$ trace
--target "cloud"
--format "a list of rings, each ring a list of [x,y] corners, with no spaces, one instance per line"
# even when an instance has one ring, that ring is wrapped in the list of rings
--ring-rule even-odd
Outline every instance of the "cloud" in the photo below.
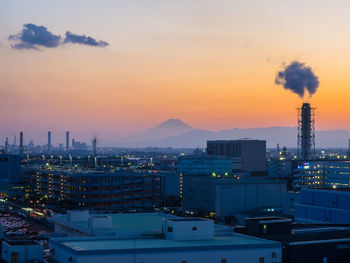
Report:
[[[65,38],[63,42],[64,43],[71,43],[85,45],[91,46],[104,47],[109,45],[110,44],[106,42],[101,40],[97,40],[92,37],[84,35],[80,35],[71,33],[72,32],[67,31],[65,34]]]
[[[101,47],[105,47],[110,44],[105,41],[97,40],[90,36],[74,34],[69,31],[66,31],[64,40],[62,42],[62,38],[60,35],[56,35],[49,31],[47,29],[45,26],[40,26],[30,23],[23,25],[22,31],[17,34],[8,36],[8,40],[13,43],[11,47],[18,50],[29,49],[40,50],[40,47],[55,48],[61,45],[68,43],[78,44],[90,46]]]
[[[39,50],[39,46],[40,47],[54,48],[60,45],[61,36],[55,35],[49,31],[48,31],[46,27],[42,26],[38,26],[31,23],[23,24],[23,28],[21,32],[15,35],[10,35],[8,39],[15,42],[12,46],[12,48],[21,50],[22,49],[32,49]]]

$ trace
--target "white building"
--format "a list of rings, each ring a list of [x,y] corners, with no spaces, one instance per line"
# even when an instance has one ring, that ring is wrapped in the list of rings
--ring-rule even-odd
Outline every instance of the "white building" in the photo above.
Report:
[[[281,244],[276,242],[250,236],[234,233],[230,228],[222,226],[215,226],[211,220],[204,219],[184,218],[167,218],[162,220],[162,233],[157,235],[144,235],[136,237],[131,237],[127,235],[116,237],[101,236],[99,237],[87,237],[55,238],[49,240],[49,244],[53,252],[52,260],[59,263],[68,262],[81,263],[104,262],[143,263],[216,263],[226,263],[230,262],[241,263],[250,263],[265,262],[263,263],[281,262]],[[148,222],[139,221],[141,225]]]
[[[1,257],[3,261],[8,262],[24,263],[33,262],[43,262],[43,246],[39,243],[35,241],[29,240],[23,240],[25,241],[17,240],[6,240],[2,241],[1,252]]]

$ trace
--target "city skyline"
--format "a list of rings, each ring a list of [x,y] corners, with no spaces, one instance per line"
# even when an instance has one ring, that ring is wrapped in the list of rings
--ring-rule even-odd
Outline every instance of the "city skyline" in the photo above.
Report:
[[[11,1],[0,6],[0,39],[1,113],[0,137],[10,137],[23,130],[27,138],[45,144],[47,131],[63,135],[68,129],[79,138],[103,137],[110,141],[151,127],[170,118],[178,118],[198,128],[212,130],[297,125],[296,110],[303,102],[298,96],[274,84],[277,72],[286,64],[296,60],[310,65],[320,81],[320,87],[310,101],[317,109],[316,128],[321,130],[350,129],[347,117],[350,113],[347,102],[350,92],[347,88],[350,81],[347,76],[347,43],[350,37],[345,28],[350,19],[346,11],[350,4],[345,1],[315,4],[298,1],[291,3],[248,1],[244,3],[223,1],[216,2],[204,1],[200,6],[194,1],[165,2],[161,1],[74,1],[53,1],[49,3],[38,1]],[[10,48],[17,43],[8,37],[18,35],[26,24],[43,26],[54,35],[61,36],[62,42],[66,42],[68,32],[80,36],[85,35],[109,45],[88,45],[84,42],[70,42],[49,47],[39,46],[39,50]],[[333,14],[333,20],[323,19]]]

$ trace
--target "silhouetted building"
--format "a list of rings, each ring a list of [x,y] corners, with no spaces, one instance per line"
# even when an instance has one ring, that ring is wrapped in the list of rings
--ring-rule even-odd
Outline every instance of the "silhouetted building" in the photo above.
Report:
[[[232,158],[233,169],[236,170],[245,171],[253,173],[259,173],[266,172],[267,168],[266,159],[266,141],[262,140],[252,140],[247,139],[243,140],[225,140],[207,141],[207,154],[209,155],[229,157]]]

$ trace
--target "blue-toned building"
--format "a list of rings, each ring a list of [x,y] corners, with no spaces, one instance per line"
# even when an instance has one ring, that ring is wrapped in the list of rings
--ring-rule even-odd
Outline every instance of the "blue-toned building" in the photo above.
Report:
[[[322,223],[337,224],[350,224],[350,188],[336,189],[332,188],[326,189],[318,189],[302,188],[300,195],[300,202],[295,205],[295,221],[300,222]]]
[[[183,184],[185,176],[190,176],[194,175],[198,176],[217,175],[232,175],[232,171],[233,167],[232,158],[230,157],[216,156],[202,155],[200,156],[186,156],[178,158],[178,166],[177,170],[178,172],[180,184],[180,196],[183,197]]]
[[[297,188],[310,187],[349,187],[350,177],[350,161],[309,161],[307,162],[297,162],[293,171],[293,186]]]

